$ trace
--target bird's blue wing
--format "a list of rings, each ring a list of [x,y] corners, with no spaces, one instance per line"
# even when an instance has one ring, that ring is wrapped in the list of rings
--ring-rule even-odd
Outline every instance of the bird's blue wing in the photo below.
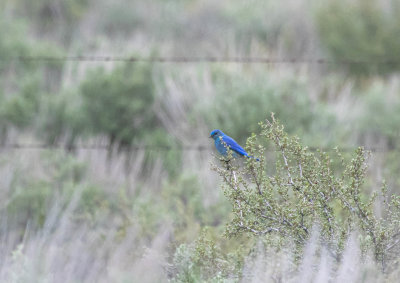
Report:
[[[247,152],[233,139],[230,137],[226,135],[225,134],[222,138],[222,139],[226,144],[226,145],[230,147],[230,149],[239,154],[244,156],[248,156]]]

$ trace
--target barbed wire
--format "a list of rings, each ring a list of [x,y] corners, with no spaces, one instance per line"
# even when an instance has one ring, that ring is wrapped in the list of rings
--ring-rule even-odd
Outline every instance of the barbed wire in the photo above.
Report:
[[[17,150],[30,150],[28,149],[37,150],[112,150],[119,147],[115,146],[110,146],[106,144],[57,144],[13,143],[7,143],[5,144],[0,144],[0,150],[4,149]],[[211,152],[216,150],[211,146],[169,146],[147,145],[130,145],[121,147],[121,149],[126,150],[138,151],[142,150],[147,151],[195,151],[200,152],[209,151]],[[365,150],[373,152],[380,152],[384,153],[389,152],[400,152],[400,149],[391,149],[379,147],[365,147]],[[334,152],[337,150],[335,148],[323,147],[320,148],[316,147],[308,147],[308,150],[315,152],[319,151],[324,152]],[[339,152],[354,152],[358,147],[343,147],[338,149]],[[273,150],[271,149],[266,152],[275,152],[279,150]]]
[[[41,56],[19,55],[18,56],[4,57],[0,57],[0,61],[17,61],[40,62],[63,62],[67,61],[76,62],[127,62],[170,63],[244,63],[249,64],[253,63],[268,64],[400,64],[400,59],[371,60],[343,59],[310,58],[279,58],[257,57],[239,57],[235,56],[229,57],[218,57],[214,56],[194,57],[189,56],[153,57],[123,56],[91,56],[83,55],[61,56]]]

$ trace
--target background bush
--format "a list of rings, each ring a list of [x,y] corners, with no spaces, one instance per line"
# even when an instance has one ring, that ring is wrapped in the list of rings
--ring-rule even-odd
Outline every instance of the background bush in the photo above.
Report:
[[[397,207],[400,180],[398,174],[397,129],[400,87],[397,63],[378,62],[398,58],[399,6],[396,1],[293,1],[286,3],[258,0],[244,3],[218,2],[206,0],[166,1],[108,1],[0,1],[0,244],[0,282],[37,281],[119,282],[272,281],[324,282],[333,281],[398,281],[398,247],[395,236],[399,226]],[[238,162],[238,180],[244,191],[221,190],[221,183],[231,184],[231,170],[214,158],[213,144],[207,135],[217,127],[234,138],[254,154],[264,159],[266,163]],[[98,60],[98,56],[128,57],[133,55],[145,58],[153,56],[167,57],[270,58],[278,61],[269,63],[188,62],[181,63]],[[272,141],[248,139],[272,111],[285,127],[285,152],[290,153],[287,166]],[[268,218],[278,216],[279,231],[275,233],[254,233],[271,227]],[[52,60],[47,56],[93,56],[92,60]],[[319,57],[334,61],[363,61],[359,64],[329,64],[318,62]],[[257,194],[257,180],[271,193],[265,199]],[[367,161],[363,151],[352,152],[360,145],[375,151]],[[246,203],[241,226],[237,200]],[[15,56],[40,56],[47,60],[18,60]],[[266,212],[263,201],[274,201],[274,209]],[[222,176],[211,170],[210,163],[216,163]],[[294,187],[288,180],[287,168],[292,170]],[[333,152],[335,145],[342,150],[341,156]],[[306,163],[300,174],[298,160]],[[340,192],[329,190],[332,184],[340,188]],[[305,179],[306,175],[318,184],[312,185]],[[330,232],[327,215],[333,216]],[[352,212],[343,200],[355,207]],[[312,225],[319,221],[319,230]],[[252,228],[246,234],[243,227]]]
[[[324,144],[333,138],[330,134],[335,124],[335,117],[328,111],[323,111],[324,107],[323,102],[313,102],[307,94],[308,90],[305,82],[289,75],[277,80],[272,73],[257,72],[250,77],[244,77],[236,73],[229,73],[217,72],[215,75],[216,92],[219,94],[214,99],[203,104],[203,111],[205,119],[210,128],[217,128],[224,129],[227,134],[238,138],[241,143],[245,143],[245,137],[249,136],[257,130],[259,121],[262,121],[265,114],[273,112],[280,120],[284,121],[285,126],[289,133],[295,133],[308,139],[311,147],[316,140],[318,144]]]
[[[358,75],[385,75],[398,70],[399,66],[398,61],[399,55],[397,51],[400,45],[400,40],[392,34],[398,34],[400,26],[399,22],[400,6],[397,1],[389,1],[384,4],[383,1],[369,0],[365,1],[328,1],[319,6],[316,16],[317,26],[321,40],[327,50],[335,60],[365,61],[361,64],[346,64],[351,74]],[[381,61],[389,63],[380,64]]]

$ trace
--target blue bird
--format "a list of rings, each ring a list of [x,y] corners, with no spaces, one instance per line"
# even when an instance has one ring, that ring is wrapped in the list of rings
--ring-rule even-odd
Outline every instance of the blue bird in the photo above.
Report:
[[[210,138],[214,139],[215,146],[218,151],[221,155],[226,156],[228,155],[228,147],[231,151],[232,149],[232,154],[234,158],[235,158],[243,156],[250,158],[254,158],[253,156],[249,156],[247,152],[233,139],[225,134],[220,130],[216,129],[217,130],[213,130],[210,134]],[[259,161],[258,157],[256,160]]]

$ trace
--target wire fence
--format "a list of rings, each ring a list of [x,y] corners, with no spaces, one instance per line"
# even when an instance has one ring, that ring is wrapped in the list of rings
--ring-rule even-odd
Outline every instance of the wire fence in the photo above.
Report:
[[[127,62],[170,63],[222,63],[269,64],[351,64],[349,65],[358,64],[400,64],[400,59],[391,58],[382,60],[370,60],[348,59],[337,59],[315,58],[279,58],[257,57],[225,57],[207,56],[201,57],[183,56],[149,57],[127,56],[88,56],[84,55],[62,56],[41,56],[17,55],[19,56],[4,57],[0,57],[0,61],[13,61],[36,62],[45,62],[43,63],[59,62]]]
[[[117,146],[112,146],[105,144],[58,144],[12,143],[8,143],[6,144],[0,144],[0,150],[10,149],[11,150],[50,150],[113,150],[119,147]],[[215,151],[214,146],[169,146],[147,145],[130,145],[121,147],[122,150],[131,151],[179,151],[211,152]],[[377,147],[364,147],[364,149],[368,151],[381,153],[400,152],[400,149]],[[336,152],[336,148],[324,147],[308,147],[309,150],[313,152]],[[338,152],[353,152],[359,147],[338,147]],[[277,152],[278,150],[269,149],[267,152]]]

